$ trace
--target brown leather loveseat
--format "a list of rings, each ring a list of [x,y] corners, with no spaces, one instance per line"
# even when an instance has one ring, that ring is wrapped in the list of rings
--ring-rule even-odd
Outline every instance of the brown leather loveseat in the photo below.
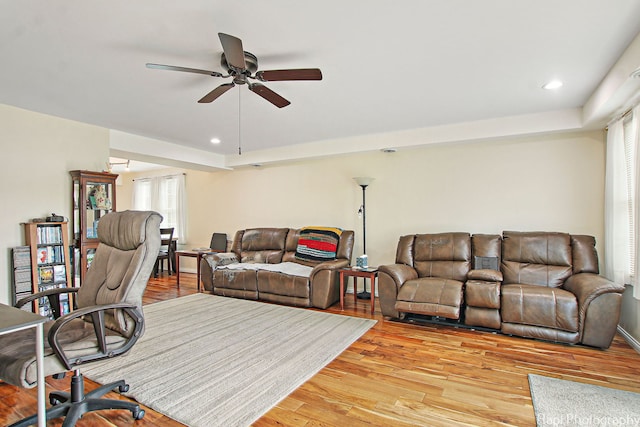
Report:
[[[398,245],[395,264],[379,267],[378,285],[380,303],[383,315],[392,318],[403,318],[413,315],[419,315],[431,320],[441,319],[467,326],[497,330],[507,334],[573,344],[578,343],[608,349],[615,334],[619,318],[623,286],[617,285],[599,275],[595,239],[591,236],[546,232],[522,232],[506,231],[501,235],[454,233],[424,234],[401,236]]]
[[[261,300],[303,307],[327,308],[339,300],[339,275],[338,270],[350,264],[354,240],[354,232],[349,230],[341,230],[338,239],[335,254],[331,259],[308,260],[300,257],[299,238],[304,229],[274,228],[254,228],[237,231],[230,252],[204,256],[201,262],[201,277],[205,289],[217,295],[256,300]]]

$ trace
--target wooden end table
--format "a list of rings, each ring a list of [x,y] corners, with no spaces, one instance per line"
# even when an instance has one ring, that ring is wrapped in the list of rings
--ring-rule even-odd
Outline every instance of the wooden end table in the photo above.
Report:
[[[201,290],[201,272],[200,263],[203,256],[208,254],[221,252],[214,250],[183,250],[179,251],[175,251],[176,282],[178,289],[180,285],[180,275],[179,260],[181,256],[190,257],[196,258],[197,268],[197,291],[200,292]]]
[[[362,277],[366,289],[366,279],[370,279],[371,289],[371,314],[374,314],[375,294],[375,282],[378,272],[377,268],[370,267],[368,268],[362,268],[358,269],[354,268],[344,268],[339,270],[340,280],[340,302],[341,310],[344,310],[344,295],[345,291],[344,278],[349,276],[354,277],[354,305],[357,301],[357,278]]]

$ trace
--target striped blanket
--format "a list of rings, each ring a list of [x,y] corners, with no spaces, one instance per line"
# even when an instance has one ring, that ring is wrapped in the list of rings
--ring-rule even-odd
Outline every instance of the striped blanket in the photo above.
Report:
[[[304,261],[310,261],[321,262],[335,259],[338,245],[342,231],[340,228],[330,227],[316,227],[305,227],[301,229],[297,247],[296,249],[295,258]]]

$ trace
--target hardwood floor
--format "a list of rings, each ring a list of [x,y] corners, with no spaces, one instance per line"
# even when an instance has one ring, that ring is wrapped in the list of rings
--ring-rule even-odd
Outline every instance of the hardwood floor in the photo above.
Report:
[[[378,308],[371,316],[369,301],[358,301],[355,306],[350,296],[346,298],[344,313],[337,304],[326,311],[379,320],[377,324],[347,350],[256,422],[255,426],[484,426],[536,426],[527,378],[528,372],[632,391],[640,392],[640,355],[618,335],[609,349],[605,351],[579,346],[568,346],[452,327],[413,325],[383,320]],[[0,382],[0,425],[6,425],[34,412],[36,408],[36,389],[25,390]],[[181,424],[145,407],[146,415],[143,420],[134,422],[127,411],[103,411],[86,415],[77,426],[154,426],[173,427]],[[181,288],[176,290],[175,276],[151,279],[144,297],[144,305],[195,293],[195,274],[181,274]],[[56,389],[68,389],[68,377],[61,380],[47,378],[47,392]],[[59,419],[48,422],[48,426],[61,426]],[[96,387],[95,383],[87,380],[87,390]],[[120,397],[115,392],[110,397]]]

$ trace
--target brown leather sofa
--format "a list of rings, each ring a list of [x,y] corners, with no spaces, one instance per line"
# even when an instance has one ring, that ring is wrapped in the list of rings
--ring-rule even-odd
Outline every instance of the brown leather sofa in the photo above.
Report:
[[[350,230],[343,230],[339,239],[335,259],[321,262],[306,261],[296,258],[296,251],[300,234],[300,229],[278,228],[254,228],[237,231],[229,253],[206,255],[201,262],[201,277],[205,290],[217,295],[256,300],[262,300],[296,306],[326,309],[339,300],[339,269],[350,265],[354,240],[354,232]],[[304,275],[277,270],[286,263],[293,263],[294,269],[303,266],[310,267]],[[259,268],[254,269],[254,264],[264,264],[265,269]]]
[[[591,236],[549,232],[524,232],[506,231],[501,235],[454,233],[424,234],[402,236],[399,240],[395,264],[379,266],[378,287],[380,304],[383,316],[400,319],[416,315],[421,318],[433,321],[442,320],[468,326],[500,331],[506,334],[572,344],[581,344],[603,348],[609,347],[616,331],[624,287],[599,276],[595,239]],[[491,263],[495,268],[485,268]]]

